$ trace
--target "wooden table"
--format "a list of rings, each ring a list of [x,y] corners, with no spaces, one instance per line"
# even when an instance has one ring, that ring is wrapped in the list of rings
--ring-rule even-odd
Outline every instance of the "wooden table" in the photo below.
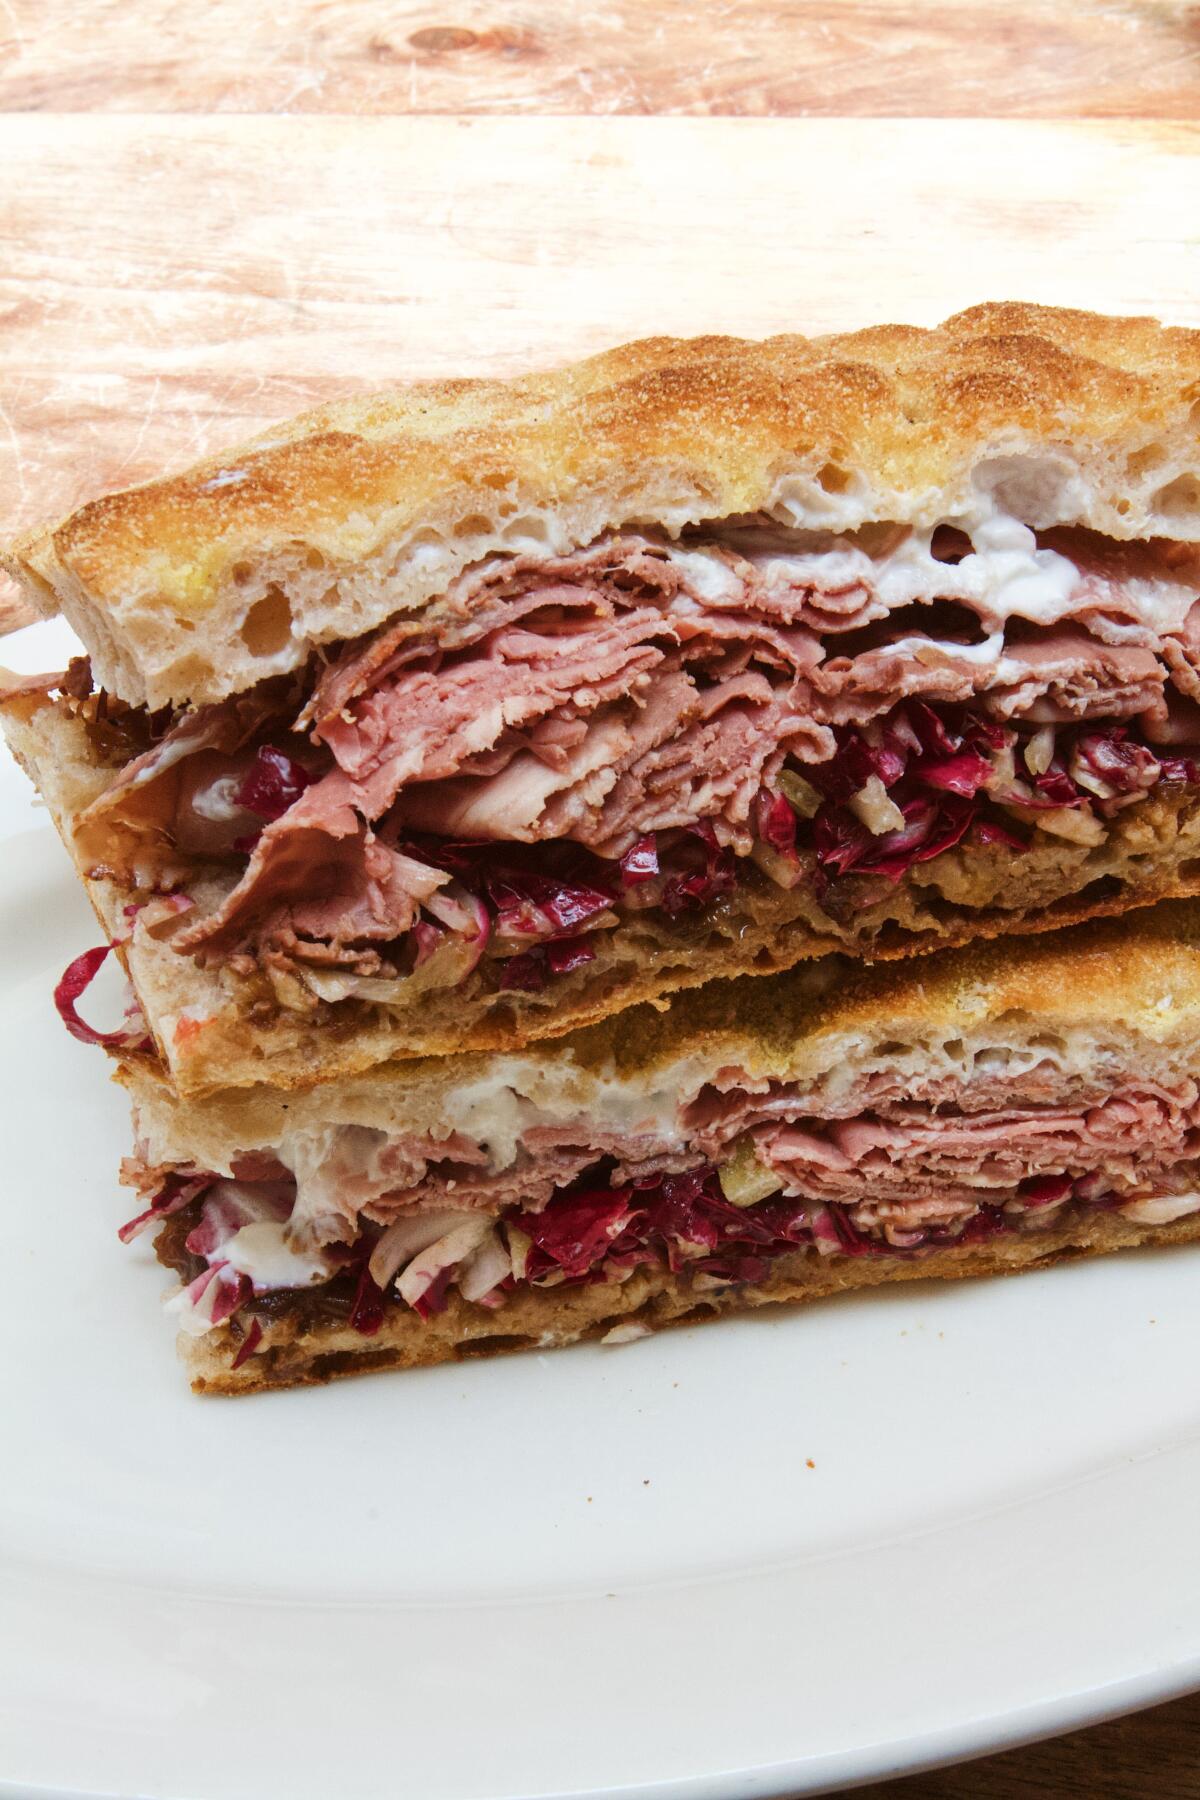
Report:
[[[929,322],[982,297],[1025,297],[1200,322],[1200,41],[1195,7],[1176,0],[980,0],[917,6],[906,0],[612,0],[603,5],[465,0],[446,10],[414,0],[278,0],[268,8],[246,0],[0,0],[0,228],[0,516],[7,533],[108,486],[145,477],[314,400],[412,375],[515,371],[645,332],[823,330],[892,318]],[[898,1800],[1029,1795],[1168,1800],[1200,1793],[1200,1700],[1190,1699],[1047,1745],[865,1791]]]

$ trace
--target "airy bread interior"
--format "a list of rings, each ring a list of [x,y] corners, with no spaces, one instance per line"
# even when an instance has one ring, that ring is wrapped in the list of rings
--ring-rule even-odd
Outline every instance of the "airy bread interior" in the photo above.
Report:
[[[100,499],[16,544],[5,562],[43,613],[61,610],[88,646],[99,682],[127,701],[154,706],[212,701],[304,663],[315,646],[360,635],[397,613],[425,612],[436,630],[437,597],[467,564],[498,553],[560,554],[624,524],[657,524],[673,534],[690,524],[758,512],[791,527],[848,530],[878,519],[926,526],[991,498],[1034,528],[1077,523],[1118,538],[1200,539],[1200,332],[1164,328],[1154,321],[1002,302],[969,309],[930,331],[895,325],[824,338],[641,340],[561,370],[505,382],[439,382],[341,402],[281,425],[182,474]]]

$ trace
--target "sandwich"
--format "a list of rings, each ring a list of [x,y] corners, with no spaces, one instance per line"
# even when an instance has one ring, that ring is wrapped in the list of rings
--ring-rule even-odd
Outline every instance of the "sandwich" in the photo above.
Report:
[[[46,800],[135,990],[156,1055],[181,1096],[348,1080],[377,1066],[458,1051],[512,1053],[716,979],[769,975],[833,953],[872,960],[1066,924],[1200,891],[1200,333],[1030,305],[976,307],[929,331],[893,326],[830,338],[651,340],[517,381],[425,384],[330,406],[173,477],[100,499],[17,545],[7,563],[37,607],[69,619],[89,652],[61,676],[11,686],[2,711],[10,743]],[[80,969],[63,991],[78,1018]]]
[[[158,1257],[178,1278],[168,1302],[194,1389],[224,1395],[594,1337],[618,1344],[668,1325],[900,1280],[1010,1273],[1112,1250],[1200,1239],[1200,902],[1181,902],[1036,938],[966,947],[928,959],[873,965],[833,957],[763,981],[746,978],[683,994],[665,1014],[647,1007],[517,1052],[397,1061],[299,1092],[249,1086],[199,1100],[179,1099],[150,1055],[128,1057],[120,1070],[133,1104],[137,1151],[124,1170],[140,1199],[122,1237],[155,1232]]]

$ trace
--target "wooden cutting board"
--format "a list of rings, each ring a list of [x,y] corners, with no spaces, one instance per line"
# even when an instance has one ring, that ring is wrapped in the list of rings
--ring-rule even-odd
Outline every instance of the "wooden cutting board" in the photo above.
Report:
[[[6,536],[102,491],[180,464],[273,419],[341,392],[422,375],[500,373],[559,360],[646,333],[822,331],[898,318],[926,324],[984,297],[1022,297],[1111,310],[1150,311],[1176,323],[1200,317],[1200,127],[1187,124],[1042,123],[1017,121],[32,116],[0,118],[0,157],[9,174],[0,203],[0,516]]]
[[[428,0],[276,0],[268,7],[245,0],[87,0],[6,0],[0,11],[0,110],[179,112],[406,113],[800,116],[1196,117],[1200,112],[1200,54],[1194,5],[1177,0],[868,0],[608,0],[601,7],[564,0],[458,0],[450,7]]]

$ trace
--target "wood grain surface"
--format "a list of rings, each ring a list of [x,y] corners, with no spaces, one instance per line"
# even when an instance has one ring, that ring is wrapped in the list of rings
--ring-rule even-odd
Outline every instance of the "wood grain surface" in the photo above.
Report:
[[[385,7],[349,0],[278,0],[268,7],[245,0],[5,0],[0,16],[0,109],[37,110],[574,114],[878,115],[1200,117],[1200,37],[1196,7],[1185,0],[960,0],[918,6],[911,0],[702,0],[517,0],[393,1]]]
[[[911,0],[674,0],[457,0],[453,6],[367,0],[0,0],[0,531],[7,535],[113,485],[143,478],[332,394],[423,374],[512,372],[648,332],[828,330],[895,317],[926,323],[982,297],[1017,296],[1200,322],[1200,8],[1183,0],[970,0],[917,7]],[[1038,1746],[861,1790],[869,1800],[1200,1800],[1200,1696]],[[21,618],[0,590],[0,631]]]
[[[0,116],[0,158],[9,176],[0,195],[0,513],[11,531],[69,508],[100,490],[143,478],[333,394],[419,375],[497,373],[558,361],[643,333],[820,331],[895,318],[927,323],[983,297],[1023,297],[1190,319],[1200,281],[1200,125],[936,121],[804,121],[137,118]]]

